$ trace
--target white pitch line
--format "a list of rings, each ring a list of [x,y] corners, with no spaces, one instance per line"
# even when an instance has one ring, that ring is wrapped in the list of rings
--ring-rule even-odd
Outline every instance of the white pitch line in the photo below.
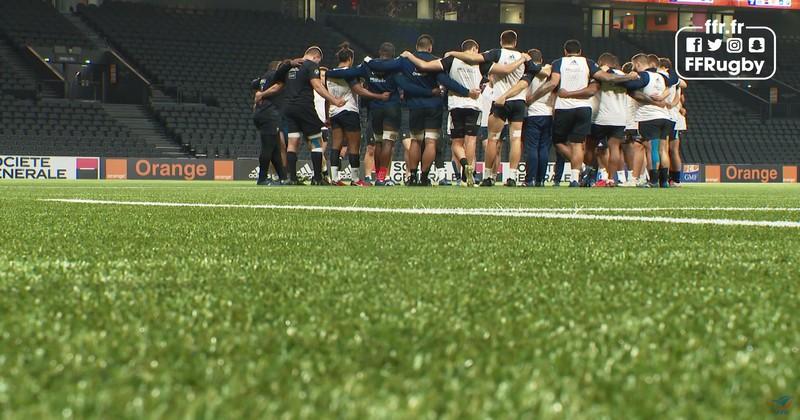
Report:
[[[711,219],[610,215],[601,215],[579,214],[568,212],[547,212],[542,209],[529,209],[515,213],[499,209],[429,208],[396,208],[350,207],[295,205],[271,205],[267,204],[259,205],[235,204],[156,202],[120,201],[81,199],[41,199],[40,201],[82,204],[116,205],[163,207],[212,208],[253,209],[295,210],[341,212],[428,215],[470,215],[552,219],[647,222],[701,225],[744,226],[757,227],[800,228],[800,222],[788,221],[772,221],[721,219]]]
[[[669,211],[726,211],[741,212],[745,211],[762,212],[800,212],[800,208],[784,208],[762,207],[621,207],[617,208],[601,207],[572,207],[550,208],[527,208],[522,207],[518,208],[496,208],[472,209],[476,210],[514,212],[525,211],[533,211],[540,212],[544,211],[561,212],[642,212]]]

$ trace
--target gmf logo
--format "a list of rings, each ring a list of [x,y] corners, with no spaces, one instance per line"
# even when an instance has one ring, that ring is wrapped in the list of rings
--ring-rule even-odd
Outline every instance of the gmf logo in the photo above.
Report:
[[[791,408],[793,402],[791,397],[787,395],[783,395],[774,400],[769,401],[770,410],[777,415],[788,415]]]

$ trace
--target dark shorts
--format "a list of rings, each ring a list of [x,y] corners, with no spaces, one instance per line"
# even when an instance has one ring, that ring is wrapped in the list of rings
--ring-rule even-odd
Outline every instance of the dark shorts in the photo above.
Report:
[[[442,126],[443,111],[441,107],[436,107],[432,108],[426,108],[410,109],[409,122],[409,127],[412,134],[419,133],[429,130],[441,130]]]
[[[639,123],[639,132],[644,140],[666,140],[672,132],[674,128],[674,123],[666,119],[657,119],[655,120],[643,121]]]
[[[670,138],[671,141],[677,140],[681,140],[685,134],[685,130],[673,130],[673,133],[671,137]]]
[[[641,137],[639,134],[638,130],[634,129],[626,129],[624,133],[624,143],[630,143],[637,142],[641,141]]]
[[[321,133],[324,123],[320,120],[316,111],[313,107],[309,107],[290,105],[285,110],[284,115],[286,119],[289,133],[301,133],[307,138]]]
[[[615,138],[613,139],[623,140],[625,136],[625,126],[613,126],[593,124],[591,130],[591,136],[596,139],[599,148],[606,148],[610,139]]]
[[[480,117],[480,111],[466,108],[455,108],[450,111],[451,122],[450,131],[450,139],[462,139],[468,136],[478,136],[478,121]]]
[[[478,130],[478,140],[482,141],[488,139],[488,127],[480,127]]]
[[[371,124],[373,132],[376,135],[382,136],[384,131],[399,131],[400,125],[400,109],[399,105],[394,107],[378,108],[371,108],[370,111]]]
[[[253,120],[256,127],[261,133],[276,133],[279,131],[281,124],[281,116],[277,110],[272,107],[274,109],[266,109],[260,110],[254,114]]]
[[[554,114],[553,125],[553,142],[557,144],[570,142],[573,143],[582,143],[591,132],[592,109],[589,107],[583,107],[574,109],[564,109],[556,110]]]
[[[360,116],[357,112],[349,111],[344,111],[331,117],[331,125],[332,129],[341,129],[346,132],[359,132],[361,129],[361,123]]]
[[[527,112],[527,103],[523,100],[513,100],[509,101],[506,101],[504,105],[500,106],[493,103],[491,109],[491,114],[500,119],[507,122],[522,122],[525,120]]]

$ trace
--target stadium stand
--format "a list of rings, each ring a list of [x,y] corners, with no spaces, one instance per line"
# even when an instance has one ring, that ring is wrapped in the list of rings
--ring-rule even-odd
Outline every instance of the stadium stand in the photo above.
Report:
[[[51,47],[57,45],[86,48],[91,46],[90,41],[76,28],[72,25],[53,7],[51,3],[39,0],[1,0],[0,5],[0,27],[8,38],[12,40],[19,49],[27,45],[42,46],[47,46]]]
[[[0,103],[0,151],[4,154],[68,155],[77,156],[134,156],[157,157],[162,154],[154,145],[135,135],[107,112],[100,103],[63,99],[63,88],[44,84],[26,53],[27,46],[46,47],[91,48],[91,42],[61,14],[48,3],[36,0],[3,0],[0,4]]]
[[[18,99],[3,93],[0,102],[0,148],[3,154],[20,155],[111,156],[158,156],[157,151],[140,139],[132,136],[128,129],[123,128],[107,114],[99,103],[93,102],[58,100],[46,100],[38,101]]]
[[[120,2],[106,2],[100,7],[79,7],[79,13],[158,86],[186,103],[153,103],[155,113],[167,128],[169,134],[195,154],[231,157],[256,156],[259,150],[252,122],[252,98],[249,81],[263,74],[269,62],[276,59],[300,56],[309,45],[319,44],[327,55],[323,64],[334,65],[334,53],[344,37],[319,24],[263,12],[224,10],[200,10],[156,7],[151,5]]]

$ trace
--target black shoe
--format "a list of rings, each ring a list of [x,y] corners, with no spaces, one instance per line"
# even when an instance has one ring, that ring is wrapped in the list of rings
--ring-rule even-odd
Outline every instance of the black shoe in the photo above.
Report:
[[[482,181],[480,184],[481,187],[490,187],[494,186],[494,180],[490,177],[482,180]]]
[[[301,183],[296,179],[294,180],[289,180],[285,181],[284,185],[289,186],[295,186],[304,185]]]
[[[312,179],[311,182],[311,186],[322,186],[323,184],[322,180],[318,179]]]
[[[423,187],[430,187],[431,185],[431,183],[430,178],[426,178],[422,179],[419,185]]]
[[[264,179],[262,180],[258,180],[257,183],[258,186],[271,186],[272,184],[272,180],[268,179]]]
[[[509,187],[516,187],[517,185],[516,180],[511,178],[508,178],[505,183],[504,186]]]

